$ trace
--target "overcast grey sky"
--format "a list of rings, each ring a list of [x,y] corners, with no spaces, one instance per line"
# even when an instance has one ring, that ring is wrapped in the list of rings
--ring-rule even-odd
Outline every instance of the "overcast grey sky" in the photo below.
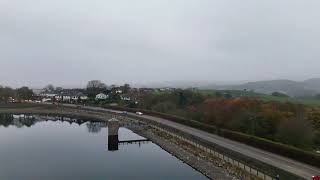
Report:
[[[108,84],[130,82],[138,83],[181,80],[220,81],[259,80],[285,78],[298,80],[320,76],[320,0],[111,0],[0,0],[0,84],[5,85],[18,86],[22,85],[43,86],[49,83],[57,85],[84,85],[88,80],[99,79]]]

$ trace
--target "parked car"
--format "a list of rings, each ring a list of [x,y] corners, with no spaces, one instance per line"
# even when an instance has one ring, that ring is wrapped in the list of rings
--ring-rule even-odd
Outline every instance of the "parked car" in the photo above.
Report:
[[[136,112],[137,115],[143,115],[143,113],[141,112]]]
[[[320,180],[320,176],[312,176],[312,180]]]
[[[125,116],[129,113],[127,111],[124,111],[119,114]]]

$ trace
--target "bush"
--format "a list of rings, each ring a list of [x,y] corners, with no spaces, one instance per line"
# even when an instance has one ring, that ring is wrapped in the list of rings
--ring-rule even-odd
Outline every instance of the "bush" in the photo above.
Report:
[[[162,102],[160,103],[159,103],[153,106],[152,109],[153,110],[159,112],[165,113],[166,112],[174,111],[176,109],[176,105],[174,103],[170,102]]]
[[[302,149],[306,149],[311,150],[313,146],[314,136],[313,128],[312,127],[310,122],[302,118],[294,118],[289,120],[281,122],[281,123],[278,128],[276,136],[277,141],[287,144],[289,144]]]

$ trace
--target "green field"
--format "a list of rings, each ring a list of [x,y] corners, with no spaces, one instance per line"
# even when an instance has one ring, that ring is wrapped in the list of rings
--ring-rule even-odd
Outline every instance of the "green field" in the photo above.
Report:
[[[309,98],[284,97],[274,96],[266,94],[258,93],[251,91],[231,90],[198,90],[196,91],[204,95],[215,96],[216,96],[216,93],[225,94],[229,94],[233,97],[255,97],[263,101],[270,101],[287,102],[298,103],[310,106],[320,106],[320,99],[312,98],[307,97]]]

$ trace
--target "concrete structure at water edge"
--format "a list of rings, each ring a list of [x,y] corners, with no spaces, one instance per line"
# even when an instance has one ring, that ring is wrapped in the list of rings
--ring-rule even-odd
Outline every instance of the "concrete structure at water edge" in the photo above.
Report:
[[[120,125],[119,124],[119,120],[118,120],[114,118],[113,118],[109,120],[108,121],[108,150],[111,151],[117,151],[119,149],[118,146],[119,139],[118,138],[118,133]]]
[[[119,140],[119,128],[124,126],[130,129],[131,124],[133,128],[135,125],[130,123],[125,125],[118,120],[114,118],[113,118],[109,120],[108,121],[107,125],[108,127],[108,151],[115,151],[119,150],[119,145],[123,145],[138,144],[140,148],[141,144],[144,144],[150,142],[150,140],[146,139],[128,140]]]

